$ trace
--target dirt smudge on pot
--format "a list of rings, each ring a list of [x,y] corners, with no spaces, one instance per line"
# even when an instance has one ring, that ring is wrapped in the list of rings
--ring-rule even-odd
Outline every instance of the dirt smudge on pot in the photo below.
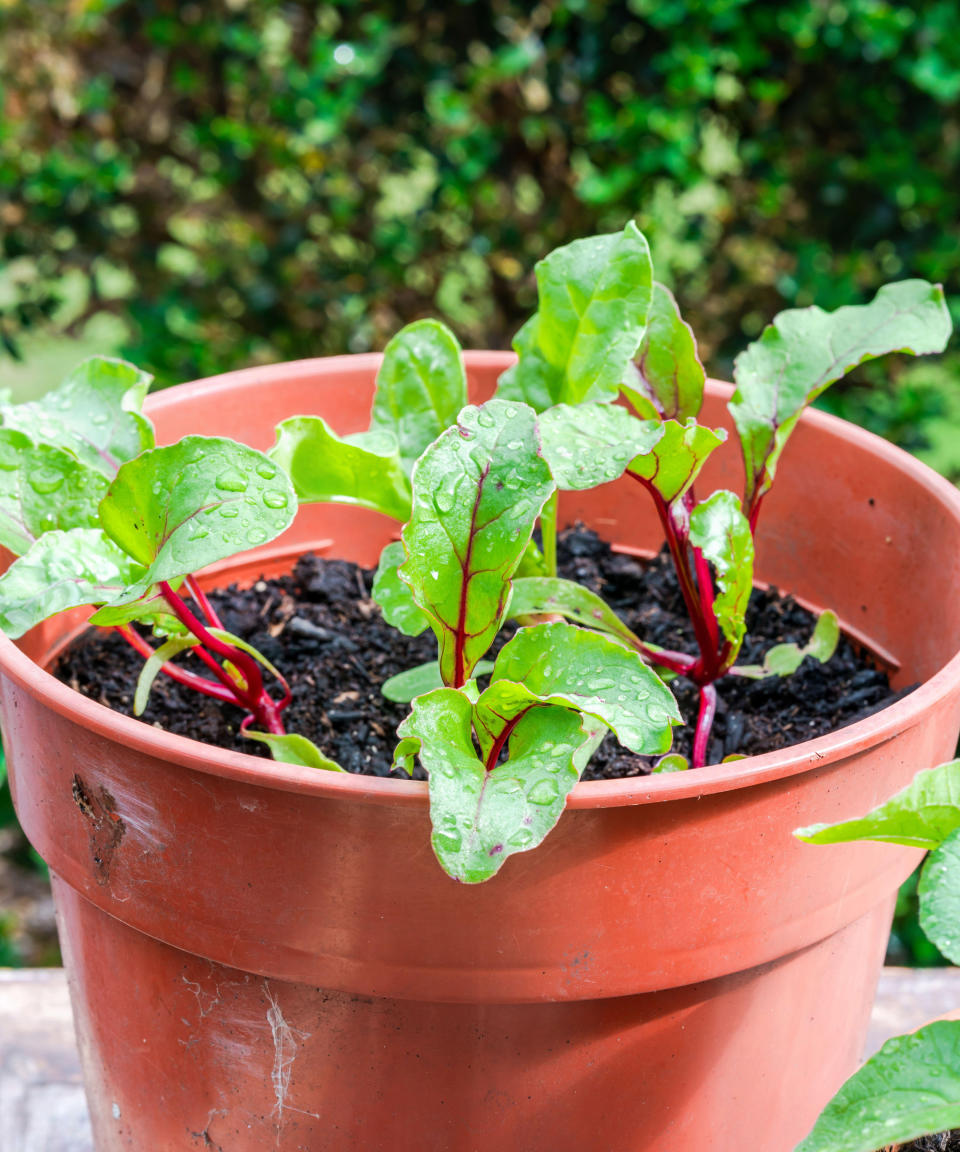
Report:
[[[121,843],[126,832],[126,824],[118,812],[115,800],[110,791],[101,785],[96,791],[87,785],[77,773],[73,776],[71,788],[74,803],[89,824],[90,850],[97,883],[103,887],[109,883],[114,856]]]

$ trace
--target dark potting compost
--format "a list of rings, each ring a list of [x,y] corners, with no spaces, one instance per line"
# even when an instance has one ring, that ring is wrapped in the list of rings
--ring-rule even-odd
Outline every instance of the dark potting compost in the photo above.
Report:
[[[879,1150],[882,1152],[960,1152],[960,1130],[953,1131],[920,1137],[910,1143],[892,1146],[888,1149]]]
[[[307,736],[348,771],[379,776],[389,775],[397,728],[409,707],[385,699],[379,689],[390,676],[436,658],[436,641],[431,631],[410,639],[386,624],[371,597],[374,570],[309,554],[301,558],[290,576],[215,592],[210,596],[226,628],[251,643],[286,675],[294,697],[284,716],[287,730]],[[756,755],[820,736],[871,714],[912,689],[893,693],[885,672],[842,636],[835,655],[823,666],[808,656],[794,676],[754,680],[729,675],[718,683],[718,712],[710,748],[710,763],[731,754]],[[561,535],[558,552],[560,573],[601,594],[641,638],[664,648],[696,651],[693,634],[667,552],[649,561],[617,552],[588,529],[579,526]],[[65,650],[54,673],[77,691],[129,715],[142,660],[117,634],[93,629]],[[253,755],[267,755],[261,745],[240,734],[241,712],[159,676],[142,719],[177,734]],[[758,665],[770,647],[783,642],[807,643],[816,620],[811,613],[775,590],[753,589],[747,619],[748,634],[738,662]],[[610,734],[598,749],[583,776],[587,781],[648,774],[654,761],[625,751]],[[698,691],[691,682],[679,677],[672,683],[685,721],[696,721]],[[673,750],[690,757],[693,727],[676,728]],[[202,668],[189,652],[177,660],[199,672]],[[494,647],[494,652],[514,630],[507,626]]]

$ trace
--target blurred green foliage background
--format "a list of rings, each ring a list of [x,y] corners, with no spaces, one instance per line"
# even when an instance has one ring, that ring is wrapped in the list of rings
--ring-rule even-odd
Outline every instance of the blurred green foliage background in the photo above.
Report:
[[[155,372],[162,385],[255,363],[380,347],[404,323],[426,314],[444,318],[468,346],[505,347],[535,302],[532,264],[560,243],[636,219],[651,240],[658,276],[674,288],[715,375],[727,373],[732,355],[783,306],[862,302],[884,281],[916,275],[944,282],[955,317],[960,318],[960,47],[955,0],[618,0],[422,0],[321,3],[282,0],[0,0],[0,382],[23,395],[48,387],[84,354],[115,350]],[[960,477],[960,353],[940,360],[867,369],[828,399],[829,406],[916,451],[948,475]]]

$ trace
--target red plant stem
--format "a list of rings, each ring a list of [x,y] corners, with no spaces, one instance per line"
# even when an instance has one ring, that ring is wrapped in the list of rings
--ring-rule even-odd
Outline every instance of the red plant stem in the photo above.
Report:
[[[696,768],[703,767],[707,761],[708,747],[717,705],[717,692],[714,684],[710,683],[700,686],[700,708],[694,737],[691,767]]]
[[[531,704],[506,723],[501,733],[495,740],[487,757],[485,765],[487,772],[492,771],[496,766],[503,748],[520,720],[533,708],[540,705]]]
[[[208,649],[228,661],[238,670],[244,681],[243,687],[236,683],[223,668],[211,660],[208,664],[222,683],[232,691],[237,701],[256,717],[257,722],[269,732],[282,735],[285,731],[276,704],[264,689],[262,678],[258,664],[249,654],[219,639],[208,630],[167,582],[160,582],[161,592],[177,619]],[[198,653],[203,659],[203,649],[199,648]]]
[[[688,675],[697,662],[696,658],[683,653],[672,650],[652,648],[637,639],[632,641],[633,646],[648,663],[659,666],[681,675]]]
[[[171,662],[165,662],[160,669],[173,680],[202,693],[225,702],[237,703],[235,693],[216,683],[187,670],[179,667]],[[146,660],[155,655],[155,651],[144,638],[128,625],[120,625],[115,630]]]
[[[657,490],[640,477],[628,472],[651,493],[662,524],[688,613],[694,628],[701,656],[686,674],[698,684],[710,683],[716,677],[718,653],[705,617],[698,590],[690,566],[687,550],[687,534],[678,532],[678,526],[669,506]]]
[[[755,496],[749,507],[748,513],[748,517],[751,534],[755,539],[757,526],[761,505],[763,500],[763,496]]]
[[[213,627],[223,630],[223,626],[215,610],[199,583],[193,575],[187,575],[186,584],[193,598]]]

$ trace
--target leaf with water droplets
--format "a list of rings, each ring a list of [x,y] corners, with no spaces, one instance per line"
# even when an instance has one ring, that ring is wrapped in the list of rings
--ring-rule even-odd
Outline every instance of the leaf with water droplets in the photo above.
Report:
[[[918,885],[919,923],[928,939],[954,964],[960,964],[960,828],[953,831],[925,860]]]
[[[46,531],[98,526],[98,505],[108,486],[106,478],[99,472],[90,468],[70,452],[44,444],[34,445],[25,434],[10,428],[0,428],[0,544],[19,555],[27,551],[35,540]]]
[[[84,464],[111,479],[120,466],[155,443],[152,425],[141,410],[151,376],[125,361],[96,356],[83,362],[57,388],[35,401],[2,407],[2,426],[24,432],[35,444],[48,444],[71,452]]]
[[[842,307],[829,314],[817,306],[783,311],[734,362],[734,378],[738,387],[728,405],[739,433],[746,475],[745,507],[749,510],[770,489],[782,451],[804,408],[856,365],[895,351],[917,355],[943,351],[953,329],[941,287],[922,280],[907,280],[884,286],[868,305]]]
[[[597,403],[586,403],[578,405],[557,404],[539,415],[538,424],[543,452],[559,490],[580,490],[592,488],[618,479],[636,457],[649,453],[663,437],[663,426],[655,420],[639,420],[625,409],[616,405]]]
[[[960,760],[954,760],[930,769],[919,772],[908,786],[863,816],[830,824],[815,824],[795,830],[794,835],[810,844],[830,844],[861,840],[873,840],[934,850],[960,826]]]
[[[955,1129],[960,1125],[960,1021],[938,1021],[908,1036],[893,1038],[842,1086],[825,1108],[808,1136],[797,1147],[794,1152],[871,1152],[910,1141],[922,1135]]]
[[[480,698],[481,703],[501,680],[523,685],[526,690],[544,702],[574,708],[603,722],[614,731],[621,743],[635,753],[657,755],[667,752],[672,743],[672,725],[682,723],[674,696],[636,651],[601,634],[561,623],[548,623],[520,629],[497,655],[489,689]]]
[[[387,343],[378,374],[371,418],[371,429],[380,429],[393,435],[398,443],[401,463],[408,476],[422,452],[446,429],[454,424],[461,409],[468,403],[466,376],[459,343],[453,333],[439,321],[427,319],[408,324]]]
[[[296,499],[287,476],[258,451],[226,438],[189,436],[175,444],[150,450],[122,466],[99,507],[103,529],[118,545],[147,569],[142,581],[114,603],[126,603],[146,593],[155,583],[175,579],[273,538],[289,526],[296,512]]]
[[[439,661],[444,682],[455,687],[465,683],[493,640],[505,616],[511,580],[530,539],[536,519],[554,486],[548,467],[537,448],[534,412],[525,405],[493,400],[480,407],[466,407],[461,413],[457,425],[443,433],[420,458],[413,472],[413,513],[402,533],[406,559],[398,571],[430,621],[439,641]]]
[[[501,376],[497,395],[504,399],[522,400],[541,412],[559,402],[577,404],[587,400],[606,401],[616,398],[629,364],[643,338],[652,299],[652,267],[647,240],[632,221],[621,232],[578,240],[552,252],[535,266],[539,297],[538,311],[521,329],[513,342],[519,361]]]
[[[277,440],[268,455],[290,475],[298,499],[301,503],[326,502],[349,504],[372,509],[402,521],[410,514],[410,488],[396,439],[391,432],[381,430],[339,437],[320,416],[296,416],[277,425]]]
[[[416,698],[411,713],[397,729],[401,738],[394,764],[409,769],[417,754],[429,778],[432,843],[438,860],[449,875],[464,883],[479,883],[493,876],[509,856],[536,847],[555,825],[564,808],[567,796],[579,778],[578,756],[585,743],[596,744],[596,733],[586,732],[576,711],[537,704],[529,707],[513,725],[508,738],[508,760],[489,769],[477,755],[473,740],[473,705],[462,692],[447,687]]]
[[[642,417],[683,421],[698,415],[703,401],[705,372],[698,356],[696,342],[692,329],[682,319],[674,297],[661,283],[653,282],[653,300],[646,330],[635,362],[629,365],[622,390]]]
[[[312,768],[343,773],[345,769],[325,755],[317,745],[302,735],[292,733],[280,734],[260,732],[247,729],[242,734],[248,738],[255,740],[268,746],[274,761]]]
[[[56,530],[43,534],[23,556],[16,560],[0,578],[0,628],[10,637],[17,638],[48,616],[78,606],[104,603],[141,578],[145,568],[133,560],[97,528],[74,528],[66,531]]]
[[[380,607],[385,620],[404,634],[413,637],[421,634],[430,624],[429,618],[416,602],[409,586],[400,579],[398,571],[406,556],[402,542],[394,540],[383,549],[373,583],[372,598]]]
[[[713,606],[716,618],[726,640],[731,647],[726,659],[727,666],[732,664],[741,645],[746,631],[745,618],[753,582],[754,545],[749,523],[741,510],[739,500],[731,491],[719,490],[694,508],[690,515],[690,543],[700,550],[713,567],[716,576],[718,592]]]
[[[713,430],[690,419],[685,425],[672,420],[664,420],[662,437],[647,454],[639,456],[631,462],[628,471],[642,480],[668,504],[680,499],[693,484],[710,454],[726,440],[726,432],[722,429]]]

